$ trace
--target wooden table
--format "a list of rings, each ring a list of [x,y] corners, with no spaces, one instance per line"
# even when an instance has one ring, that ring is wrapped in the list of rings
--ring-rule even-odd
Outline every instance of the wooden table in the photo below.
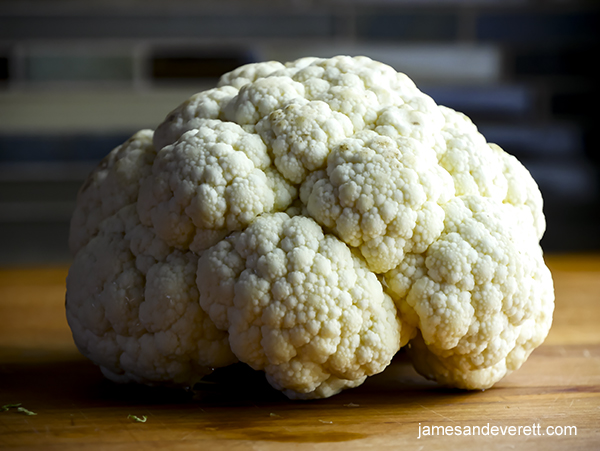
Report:
[[[362,386],[329,399],[309,402],[289,402],[243,373],[226,373],[224,377],[243,377],[239,388],[231,391],[208,390],[195,399],[187,393],[135,386],[119,386],[104,380],[97,368],[77,353],[64,316],[64,284],[67,268],[0,269],[0,404],[17,403],[38,415],[28,415],[13,408],[0,413],[0,448],[39,449],[128,449],[210,450],[231,449],[324,449],[331,451],[342,449],[536,449],[553,450],[600,449],[600,255],[548,256],[548,262],[554,275],[557,299],[554,326],[545,344],[536,350],[522,368],[487,391],[470,392],[442,389],[416,375],[401,353],[384,373],[371,378]],[[481,435],[422,435],[435,426],[444,428],[444,432],[478,426]],[[128,415],[147,416],[146,423],[135,422]],[[502,427],[506,434],[490,435]],[[552,431],[564,432],[562,436],[548,435]]]

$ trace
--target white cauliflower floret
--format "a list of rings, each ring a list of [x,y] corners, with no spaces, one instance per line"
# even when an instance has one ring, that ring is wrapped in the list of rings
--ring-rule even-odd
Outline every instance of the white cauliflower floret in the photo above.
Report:
[[[485,139],[466,116],[448,109],[444,109],[448,122],[442,131],[446,142],[446,149],[440,159],[440,165],[454,177],[456,196],[474,194],[497,199],[503,199],[507,192],[507,181],[503,173],[503,165],[501,155],[491,151]]]
[[[268,61],[270,62],[252,63],[241,66],[234,70],[223,75],[219,80],[218,87],[231,86],[237,89],[241,89],[244,85],[252,83],[261,78],[265,78],[286,68],[282,63],[275,61]]]
[[[350,250],[347,246],[331,235],[324,235],[320,227],[308,218],[279,213],[260,217],[245,230],[232,235],[204,253],[198,264],[198,283],[201,305],[218,327],[229,332],[230,344],[238,359],[256,369],[264,370],[270,383],[295,398],[322,397],[324,392],[331,394],[345,387],[360,384],[366,376],[377,373],[387,366],[399,347],[400,340],[398,320],[393,302],[383,292],[380,282]]]
[[[552,282],[538,245],[520,235],[519,224],[513,207],[507,204],[500,204],[478,196],[462,196],[454,199],[445,205],[446,214],[445,227],[441,237],[423,254],[423,258],[413,260],[414,267],[408,276],[405,269],[386,274],[388,291],[398,303],[406,322],[415,321],[421,336],[413,343],[416,349],[412,352],[417,368],[430,377],[447,384],[464,388],[488,388],[509,372],[519,367],[531,351],[542,342],[549,330],[553,308]]]
[[[219,119],[224,105],[237,95],[238,89],[231,86],[224,86],[197,93],[184,102],[169,114],[165,120],[158,126],[154,134],[153,142],[156,149],[159,150],[165,146],[173,143],[179,139],[186,131],[197,129],[202,125],[204,119]]]
[[[157,154],[151,174],[141,187],[138,209],[142,223],[154,227],[158,235],[168,243],[181,249],[200,251],[218,242],[231,231],[241,229],[261,213],[286,208],[292,201],[296,191],[276,172],[268,170],[271,162],[266,147],[258,135],[247,133],[238,124],[211,120],[201,120],[197,129],[186,132],[175,144],[166,146]]]
[[[257,130],[272,150],[274,157],[274,164],[278,171],[287,179],[293,183],[300,184],[309,173],[323,167],[332,147],[332,143],[336,143],[349,136],[353,133],[353,126],[347,116],[337,112],[333,112],[325,102],[319,101],[299,101],[288,104],[285,108],[275,110],[257,124]]]
[[[515,206],[519,211],[514,210],[522,222],[521,233],[534,232],[534,241],[540,241],[545,229],[545,221],[542,209],[543,203],[541,194],[537,185],[525,167],[514,157],[506,153],[497,145],[488,143],[469,118],[463,114],[440,105],[440,109],[447,121],[440,133],[445,142],[445,149],[440,156],[440,165],[451,174],[455,185],[455,195],[478,195]]]
[[[224,110],[225,119],[247,126],[254,126],[262,119],[274,111],[285,106],[295,99],[304,98],[304,86],[294,81],[286,76],[273,76],[265,78],[261,78],[253,83],[247,84],[242,87],[238,95],[228,103]]]
[[[438,154],[444,151],[445,145],[441,132],[445,124],[445,119],[439,108],[432,99],[426,96],[418,96],[413,98],[407,103],[397,106],[388,107],[382,110],[375,124],[374,129],[379,134],[389,136],[393,138],[399,136],[416,140],[424,147],[433,149]]]
[[[366,377],[383,370],[399,347],[407,345],[417,371],[442,383],[463,388],[487,388],[518,367],[543,340],[551,325],[554,295],[551,276],[544,263],[539,242],[545,229],[541,192],[525,167],[495,144],[490,144],[466,115],[438,105],[401,72],[366,57],[339,56],[327,59],[308,57],[283,64],[275,61],[245,65],[221,77],[217,87],[193,96],[172,111],[154,132],[144,129],[109,154],[82,187],[71,223],[70,245],[75,257],[68,280],[66,309],[76,344],[112,380],[189,386],[213,369],[239,360],[265,372],[270,384],[292,398],[320,398],[360,385]]]
[[[332,151],[328,158],[327,170],[315,172],[309,176],[301,189],[301,200],[307,207],[307,212],[322,225],[334,231],[338,237],[351,246],[359,248],[370,269],[377,273],[386,272],[401,263],[406,252],[423,252],[439,236],[443,227],[444,213],[439,204],[447,201],[453,193],[452,179],[446,172],[440,171],[432,150],[421,146],[417,140],[404,138],[392,139],[371,131],[358,134],[344,141]]]
[[[529,236],[524,241],[530,243],[536,243],[540,241],[545,231],[546,225],[545,218],[543,212],[543,200],[539,188],[525,167],[513,156],[506,153],[498,145],[490,144],[490,149],[495,153],[501,155],[503,174],[507,181],[507,190],[506,195],[502,201],[515,207],[517,213],[513,219],[519,222],[517,226],[522,236]]]
[[[151,247],[145,255],[140,242],[133,244],[141,232],[134,205],[129,205],[101,223],[97,234],[76,256],[67,279],[67,318],[77,345],[81,352],[99,365],[106,376],[114,381],[134,381],[152,384],[162,383],[185,386],[191,386],[214,368],[228,365],[236,361],[230,350],[226,333],[219,331],[200,307],[195,279],[198,256],[190,252],[180,252],[147,240]]]
[[[69,245],[73,255],[80,249],[97,233],[99,224],[105,219],[111,216],[123,207],[136,201],[141,183],[151,172],[152,164],[157,152],[152,144],[153,134],[152,130],[141,130],[135,134],[127,141],[110,152],[87,178],[79,191],[75,210],[72,217],[70,227]]]
[[[401,105],[412,101],[414,97],[421,97],[426,96],[417,89],[413,82],[403,74],[398,74],[395,70],[388,66],[365,57],[348,57],[340,56],[329,59],[315,60],[309,65],[299,70],[294,70],[291,75],[293,80],[303,84],[307,100],[321,100],[327,103],[332,110],[347,115],[356,130],[360,130],[374,123],[377,119],[381,108],[392,105]]]

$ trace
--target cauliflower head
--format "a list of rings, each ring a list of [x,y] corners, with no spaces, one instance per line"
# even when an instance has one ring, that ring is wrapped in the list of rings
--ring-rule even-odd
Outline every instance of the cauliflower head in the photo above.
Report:
[[[437,104],[402,73],[366,57],[340,56],[328,59],[306,58],[287,63],[271,62],[249,64],[223,75],[215,88],[196,94],[172,111],[155,130],[142,130],[108,154],[82,186],[71,222],[70,247],[75,258],[67,279],[66,314],[77,347],[113,381],[192,386],[213,370],[239,361],[264,372],[269,383],[292,399],[322,398],[361,384],[368,376],[384,371],[400,348],[406,345],[416,370],[446,386],[484,390],[521,366],[550,330],[554,303],[553,283],[539,244],[545,229],[541,193],[525,166],[497,146],[487,142],[467,116]]]

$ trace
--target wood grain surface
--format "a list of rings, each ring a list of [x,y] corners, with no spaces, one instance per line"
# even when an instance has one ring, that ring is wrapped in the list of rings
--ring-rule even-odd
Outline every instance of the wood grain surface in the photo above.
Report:
[[[195,394],[131,385],[116,385],[104,379],[96,367],[77,353],[63,313],[67,267],[0,269],[0,405],[18,403],[36,416],[12,408],[0,413],[0,448],[73,450],[128,449],[206,450],[305,449],[343,450],[352,449],[441,449],[511,449],[576,450],[600,449],[600,255],[565,255],[546,258],[554,276],[557,301],[553,327],[544,345],[537,349],[519,371],[511,374],[490,390],[469,392],[443,389],[416,374],[401,351],[384,373],[370,378],[363,386],[322,401],[291,402],[267,387],[261,376],[239,365],[221,371],[219,383]],[[474,434],[479,427],[480,435],[456,435],[455,430],[468,431],[469,426]],[[423,435],[434,428],[444,427],[444,435]],[[143,424],[128,416],[147,417]],[[562,429],[563,435],[549,435]]]

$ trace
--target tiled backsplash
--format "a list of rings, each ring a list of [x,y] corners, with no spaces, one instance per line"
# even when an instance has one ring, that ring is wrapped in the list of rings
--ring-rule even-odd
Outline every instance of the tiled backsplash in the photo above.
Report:
[[[542,245],[548,250],[600,249],[600,156],[597,123],[599,98],[598,71],[600,16],[597,1],[503,0],[386,0],[204,1],[176,0],[168,2],[132,0],[119,2],[30,1],[5,1],[0,3],[0,250],[0,264],[69,260],[66,245],[69,217],[78,186],[90,167],[137,129],[155,127],[170,110],[194,92],[213,86],[220,74],[248,62],[270,59],[289,60],[308,55],[363,54],[389,64],[408,75],[436,101],[467,113],[487,137],[521,159],[535,176],[545,196],[548,230]]]

